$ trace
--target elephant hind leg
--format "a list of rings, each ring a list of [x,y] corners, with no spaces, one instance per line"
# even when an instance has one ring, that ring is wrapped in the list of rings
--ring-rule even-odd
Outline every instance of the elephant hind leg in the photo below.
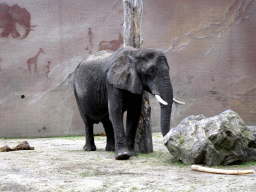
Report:
[[[86,151],[94,151],[96,150],[96,146],[94,141],[93,128],[93,121],[86,117],[82,106],[81,105],[77,95],[76,87],[74,85],[74,92],[78,107],[80,114],[84,122],[85,126],[86,142],[83,148]],[[30,60],[28,60],[28,65],[31,72],[31,67]]]
[[[105,150],[108,151],[115,151],[115,143],[114,132],[112,124],[108,116],[102,121],[107,137],[107,144]]]
[[[86,138],[86,142],[83,148],[86,151],[94,151],[96,150],[96,146],[94,141],[93,128],[93,122],[89,119],[85,117],[83,118],[85,125],[85,130]]]

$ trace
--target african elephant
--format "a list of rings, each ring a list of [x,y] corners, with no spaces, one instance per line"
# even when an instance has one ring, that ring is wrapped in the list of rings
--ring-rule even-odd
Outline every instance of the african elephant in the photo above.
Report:
[[[107,136],[107,140],[106,151],[115,151],[115,159],[126,159],[135,154],[134,147],[135,136],[138,123],[140,116],[143,91],[145,90],[156,96],[160,103],[161,109],[161,129],[163,136],[167,134],[170,128],[170,122],[173,99],[173,92],[171,82],[169,75],[169,68],[165,54],[160,49],[144,49],[140,50],[131,47],[127,47],[119,49],[114,53],[101,52],[97,55],[93,55],[80,63],[77,67],[74,73],[74,92],[80,113],[85,123],[86,137],[86,143],[83,150],[92,151],[96,150],[93,133],[93,124],[102,122]],[[124,129],[123,118],[124,111],[127,111],[126,130],[126,134]]]
[[[4,3],[0,3],[0,28],[2,28],[4,29],[0,35],[0,37],[8,37],[11,33],[13,38],[21,37],[20,36],[20,34],[16,28],[16,23],[17,23],[23,27],[25,29],[25,33],[24,34],[21,38],[22,39],[26,38],[29,34],[31,30],[31,27],[36,27],[30,25],[31,16],[29,12],[24,8],[22,8],[18,5],[16,4],[11,7]]]

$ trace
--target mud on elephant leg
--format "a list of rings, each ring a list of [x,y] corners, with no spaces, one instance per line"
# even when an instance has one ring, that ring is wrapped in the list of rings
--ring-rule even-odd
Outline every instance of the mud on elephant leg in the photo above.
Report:
[[[85,127],[86,139],[86,143],[83,148],[86,151],[94,151],[96,150],[96,146],[94,142],[93,127],[93,122],[87,118],[84,118]]]
[[[112,124],[109,118],[110,117],[106,117],[102,122],[107,136],[107,144],[105,150],[108,151],[115,151],[115,143],[114,132]]]

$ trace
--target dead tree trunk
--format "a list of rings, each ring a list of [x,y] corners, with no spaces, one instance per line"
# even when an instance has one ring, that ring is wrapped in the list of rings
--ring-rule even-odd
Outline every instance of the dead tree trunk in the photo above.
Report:
[[[143,0],[124,0],[124,46],[131,46],[135,48],[141,48],[142,43],[141,33],[141,29],[143,9]],[[149,101],[148,93],[144,91],[140,119],[136,135],[135,142],[135,148],[136,152],[144,153],[148,153],[153,152],[152,136],[151,125],[150,114],[151,116],[151,109]]]

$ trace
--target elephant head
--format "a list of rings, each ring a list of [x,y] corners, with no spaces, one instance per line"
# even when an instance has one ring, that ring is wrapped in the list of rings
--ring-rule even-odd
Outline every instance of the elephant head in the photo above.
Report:
[[[145,90],[152,94],[156,96],[156,97],[160,103],[161,109],[161,129],[163,136],[167,134],[170,129],[170,121],[172,108],[173,98],[173,93],[172,86],[169,74],[169,66],[165,54],[161,50],[157,49],[148,49],[138,50],[131,47],[126,47],[115,53],[118,54],[113,57],[114,61],[110,61],[111,64],[107,76],[108,80],[110,84],[119,89],[126,90],[135,94],[143,94],[143,90]]]
[[[32,27],[36,27],[30,25],[31,18],[31,14],[24,8],[22,8],[16,4],[11,7],[10,8],[7,4],[1,3],[0,6],[0,27],[4,29],[0,35],[0,37],[8,37],[11,33],[13,38],[16,38],[21,36],[19,32],[18,32],[16,28],[16,24],[18,24],[22,26],[25,30],[25,32],[21,38],[22,39],[26,38],[29,34],[31,30]]]

